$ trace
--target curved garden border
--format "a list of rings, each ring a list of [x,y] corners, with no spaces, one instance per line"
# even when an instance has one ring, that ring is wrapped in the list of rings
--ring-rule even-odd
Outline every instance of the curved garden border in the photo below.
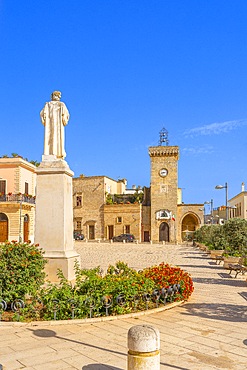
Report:
[[[160,312],[174,308],[181,305],[185,303],[185,301],[179,301],[175,302],[169,303],[161,307],[150,309],[144,311],[140,311],[127,314],[119,315],[107,316],[103,316],[95,318],[76,319],[64,320],[55,320],[22,322],[14,321],[0,321],[0,327],[3,326],[21,327],[44,326],[70,325],[73,324],[82,324],[108,321],[119,320],[127,318],[134,318]]]

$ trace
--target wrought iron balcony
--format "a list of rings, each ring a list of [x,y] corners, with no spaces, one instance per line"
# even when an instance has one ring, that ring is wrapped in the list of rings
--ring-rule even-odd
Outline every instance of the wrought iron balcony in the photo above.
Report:
[[[26,203],[35,204],[35,197],[32,196],[27,194],[0,194],[0,202],[6,202],[21,203],[25,202]]]

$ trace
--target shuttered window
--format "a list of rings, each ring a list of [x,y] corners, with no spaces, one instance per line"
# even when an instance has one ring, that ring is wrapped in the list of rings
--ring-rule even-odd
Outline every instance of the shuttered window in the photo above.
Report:
[[[0,180],[0,193],[2,194],[6,194],[6,180]]]

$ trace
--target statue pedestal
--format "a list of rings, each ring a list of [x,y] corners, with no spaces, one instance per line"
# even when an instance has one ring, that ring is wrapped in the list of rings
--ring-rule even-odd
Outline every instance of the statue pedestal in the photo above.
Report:
[[[47,278],[52,282],[58,281],[57,275],[57,269],[61,269],[68,280],[71,281],[75,280],[74,266],[76,260],[80,263],[80,256],[74,251],[73,226],[73,209],[72,186],[72,179],[73,173],[70,169],[66,161],[60,159],[50,160],[43,155],[41,164],[37,169],[36,202],[35,235],[35,240],[45,252],[44,256],[48,261],[45,270],[48,276]]]

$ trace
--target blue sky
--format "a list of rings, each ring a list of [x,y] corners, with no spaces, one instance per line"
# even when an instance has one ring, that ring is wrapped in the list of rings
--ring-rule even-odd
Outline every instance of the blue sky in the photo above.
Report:
[[[40,161],[43,151],[43,127],[40,121],[39,113],[53,90],[60,90],[71,115],[66,131],[66,159],[76,176],[105,175],[115,179],[127,178],[129,188],[133,185],[150,186],[150,162],[147,147],[158,144],[160,130],[164,127],[169,131],[169,144],[180,146],[179,185],[183,190],[183,202],[188,203],[202,203],[213,198],[215,207],[225,203],[224,190],[214,190],[215,185],[228,182],[230,198],[240,192],[242,182],[247,183],[246,160],[247,153],[246,136],[247,114],[247,0],[88,0],[30,1],[0,0],[0,61],[1,79],[0,90],[1,112],[0,155],[16,153],[28,158]]]

